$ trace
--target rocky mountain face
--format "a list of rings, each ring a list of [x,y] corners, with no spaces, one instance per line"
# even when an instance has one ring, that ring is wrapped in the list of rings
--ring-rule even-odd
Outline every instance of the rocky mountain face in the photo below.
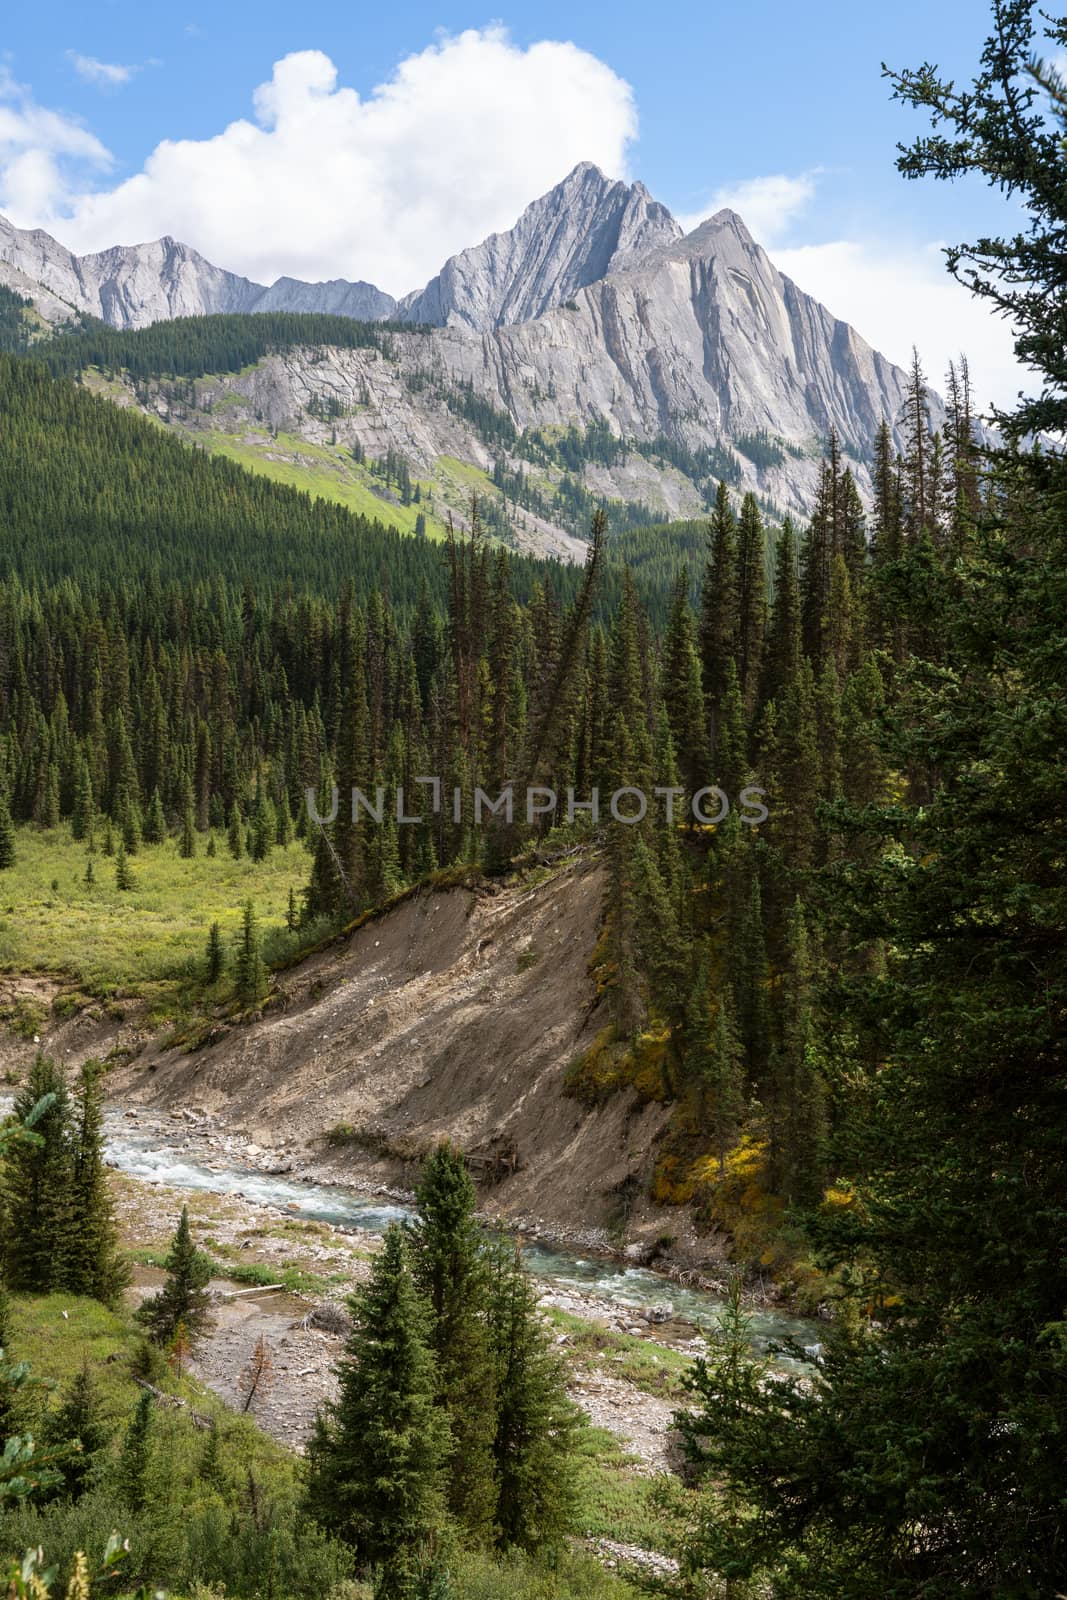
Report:
[[[42,230],[22,231],[0,216],[0,280],[14,288],[37,284],[72,314],[87,313],[119,328],[136,328],[155,321],[183,316],[252,311],[264,289],[246,279],[214,266],[193,249],[168,237],[147,244],[116,247],[94,254],[77,257]],[[49,312],[39,304],[43,316]]]
[[[188,316],[265,311],[321,312],[347,316],[362,320],[384,320],[396,314],[396,300],[370,284],[339,279],[317,285],[283,277],[269,288],[214,266],[195,250],[169,237],[146,244],[114,247],[101,253],[76,256],[43,231],[21,231],[0,215],[0,281],[34,298],[42,315],[51,322],[83,312],[120,329],[139,328],[156,321]]]
[[[439,326],[459,326],[484,331],[506,324],[522,324],[567,301],[576,291],[634,263],[658,247],[680,240],[683,231],[664,206],[653,200],[643,185],[610,180],[589,162],[580,164],[562,183],[527,207],[514,227],[452,257],[425,289],[400,301],[399,314],[405,320]]]
[[[588,518],[580,495],[627,502],[656,518],[698,515],[722,477],[737,495],[751,488],[770,510],[806,516],[811,509],[825,436],[835,428],[865,493],[874,435],[884,416],[900,444],[906,375],[777,269],[734,212],[722,210],[687,236],[640,184],[625,185],[585,162],[523,213],[515,227],[453,257],[425,289],[398,302],[370,285],[339,280],[314,285],[283,277],[269,289],[219,269],[172,239],[77,258],[43,232],[23,233],[0,219],[0,280],[32,296],[45,320],[86,310],[123,329],[174,316],[229,311],[300,310],[410,323],[376,350],[289,351],[265,358],[254,372],[213,380],[201,414],[171,406],[163,394],[151,407],[161,420],[199,432],[209,449],[237,432],[259,453],[264,426],[272,454],[285,456],[281,436],[371,462],[400,451],[420,480],[439,479],[442,457],[477,475],[467,485],[501,501],[495,527],[529,549],[579,554],[576,536]],[[571,444],[569,462],[551,458],[552,440],[572,428],[582,437],[604,424],[621,445],[616,455]],[[498,480],[502,471],[537,485],[518,515]],[[930,396],[933,425],[943,420],[939,401]]]

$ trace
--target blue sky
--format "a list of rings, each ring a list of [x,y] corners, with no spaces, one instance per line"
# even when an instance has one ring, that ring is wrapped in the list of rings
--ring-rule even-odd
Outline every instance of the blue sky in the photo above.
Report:
[[[966,340],[979,379],[1002,401],[1015,386],[1004,331],[941,278],[936,246],[1004,225],[1005,204],[984,187],[907,183],[894,172],[894,146],[922,125],[890,97],[880,66],[934,60],[959,79],[974,69],[986,27],[986,8],[972,0],[902,0],[891,10],[831,2],[807,8],[772,0],[694,5],[510,5],[497,12],[450,4],[293,6],[273,0],[157,8],[116,0],[86,7],[61,2],[8,14],[0,60],[0,207],[22,225],[41,224],[79,250],[174,231],[221,264],[255,275],[366,276],[397,293],[418,285],[449,252],[511,222],[521,206],[586,155],[646,186],[688,222],[725,201],[735,205],[779,264],[898,361],[916,337],[937,380],[956,339]],[[253,94],[287,56],[297,62],[254,107]],[[166,140],[191,141],[180,160],[152,157]],[[388,86],[381,114],[367,126],[364,111],[381,85]],[[467,31],[470,46],[448,50],[441,41]],[[576,47],[552,55],[544,40]]]

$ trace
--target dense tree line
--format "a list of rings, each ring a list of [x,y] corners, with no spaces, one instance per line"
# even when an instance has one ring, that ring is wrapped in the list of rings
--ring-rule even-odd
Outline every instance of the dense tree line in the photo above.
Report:
[[[810,881],[839,848],[816,814],[819,801],[867,804],[882,797],[891,774],[872,744],[871,726],[895,695],[900,662],[917,640],[902,630],[897,590],[911,583],[932,596],[977,501],[965,373],[957,374],[951,447],[928,434],[922,372],[915,367],[908,453],[898,462],[882,428],[871,535],[851,472],[831,438],[812,521],[800,540],[788,519],[772,541],[752,494],[738,506],[721,482],[705,542],[698,613],[688,564],[677,573],[659,626],[630,571],[610,564],[603,515],[598,516],[586,574],[520,562],[487,541],[475,510],[471,534],[440,547],[396,539],[387,592],[364,563],[358,580],[340,581],[331,599],[246,583],[75,583],[70,549],[51,552],[63,580],[42,589],[16,578],[0,588],[0,788],[15,820],[47,826],[69,817],[76,837],[120,850],[116,873],[131,875],[138,848],[174,833],[187,856],[225,830],[229,850],[260,857],[298,832],[313,850],[302,916],[345,920],[441,866],[474,862],[493,869],[554,828],[603,840],[612,869],[600,983],[612,1018],[612,1041],[576,1075],[575,1092],[600,1094],[629,1083],[676,1104],[675,1139],[660,1175],[664,1193],[685,1195],[672,1177],[706,1148],[723,1157],[746,1130],[759,1153],[767,1190],[794,1202],[819,1190],[823,1092],[808,1063],[806,992],[816,968],[837,956],[808,907]],[[271,520],[290,551],[302,542],[289,514],[301,510],[313,554],[351,519],[199,456],[23,362],[8,371],[10,521],[22,532],[29,579],[41,557],[28,529],[102,514],[124,524],[131,549],[179,504],[169,561],[191,560],[204,539],[267,544]],[[649,796],[648,816],[631,827],[606,814],[610,794],[628,786]],[[506,779],[514,781],[517,813],[509,822],[473,814],[476,790],[494,799]],[[750,784],[766,791],[770,820],[756,830],[741,821],[740,794]],[[129,448],[133,485],[116,496],[112,440]],[[310,822],[304,796],[313,790],[326,816],[335,785],[340,809],[328,828]],[[378,826],[350,816],[352,789],[380,802]],[[731,810],[717,816],[717,798],[694,818],[692,799],[712,783],[724,790]],[[545,785],[553,796],[534,820],[524,815],[526,786]],[[349,544],[357,571],[375,542],[367,529]],[[651,793],[677,785],[675,822]],[[428,774],[441,780],[436,810],[415,781]],[[400,796],[425,819],[418,826],[398,824]],[[67,423],[65,460],[42,468]],[[571,810],[598,790],[605,815]],[[262,989],[262,970],[242,986],[251,1004]],[[267,524],[253,522],[240,497],[248,492]],[[662,581],[664,556],[656,555],[645,580]],[[34,470],[46,503],[29,505]]]
[[[351,318],[314,313],[267,312],[189,317],[159,321],[141,329],[117,330],[94,318],[83,316],[77,328],[39,344],[33,352],[55,375],[74,376],[92,366],[111,374],[125,370],[134,380],[166,376],[193,378],[209,374],[241,371],[269,354],[304,346],[331,346],[344,349],[371,349],[390,357],[394,350],[393,332],[419,332],[417,325],[381,322],[364,323]]]
[[[874,553],[883,575],[867,606],[897,679],[889,716],[874,731],[869,763],[889,763],[893,789],[836,809],[837,843],[821,874],[818,918],[842,956],[816,985],[814,1046],[831,1104],[834,1187],[808,1220],[808,1234],[839,1281],[839,1308],[818,1366],[801,1385],[738,1360],[740,1327],[698,1375],[686,1439],[708,1485],[707,1504],[684,1555],[684,1595],[723,1582],[748,1595],[945,1599],[1058,1594],[1065,1565],[1063,1446],[1067,1421],[1066,1269],[1062,1243],[1067,1227],[1067,908],[1064,897],[1067,556],[1067,471],[1059,449],[1013,449],[1039,425],[1062,441],[1067,415],[1064,328],[1065,125],[1067,85],[1041,61],[1030,0],[994,0],[994,23],[974,85],[945,84],[930,65],[891,76],[897,97],[931,113],[936,129],[900,155],[907,176],[981,174],[1025,206],[1019,234],[951,250],[949,265],[1018,327],[1017,351],[1040,376],[1040,392],[1000,419],[1008,445],[992,453],[979,480],[968,445],[966,373],[950,374],[948,438],[928,440],[915,374],[909,404],[910,447],[903,474],[879,451]],[[810,636],[833,654],[834,639],[811,612]],[[1044,28],[1053,49],[1064,50],[1067,26],[1062,19]]]

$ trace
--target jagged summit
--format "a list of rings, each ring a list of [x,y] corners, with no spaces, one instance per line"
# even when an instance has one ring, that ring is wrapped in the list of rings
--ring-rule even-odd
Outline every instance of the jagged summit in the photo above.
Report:
[[[411,320],[442,326],[465,326],[482,331],[533,320],[587,286],[634,263],[659,246],[682,238],[682,230],[666,208],[651,197],[642,184],[610,179],[593,163],[580,162],[563,181],[529,205],[511,230],[489,236],[485,241],[452,257],[424,290],[401,301],[401,315]]]
[[[900,445],[906,375],[778,270],[735,211],[722,208],[687,234],[643,185],[611,177],[584,161],[524,210],[512,227],[452,256],[426,287],[398,302],[372,285],[339,279],[313,284],[285,276],[268,288],[216,267],[193,249],[171,238],[77,257],[43,231],[22,232],[0,218],[0,281],[33,295],[46,321],[84,310],[122,329],[178,316],[209,313],[289,310],[428,324],[433,332],[396,335],[389,354],[368,371],[359,352],[338,351],[330,362],[294,356],[257,374],[247,401],[275,427],[314,437],[321,405],[339,402],[348,421],[325,436],[352,434],[369,459],[397,450],[429,479],[439,460],[459,458],[482,472],[492,470],[499,444],[467,432],[446,396],[462,388],[510,418],[517,432],[606,424],[617,438],[649,444],[666,437],[691,464],[709,451],[734,488],[752,487],[778,508],[803,514],[813,499],[822,442],[833,427],[850,452],[862,492],[869,491],[868,461],[883,417]],[[633,455],[620,465],[591,461],[582,466],[582,487],[593,494],[638,501],[664,515],[693,513],[707,500],[707,483]],[[545,521],[536,538],[555,537]]]

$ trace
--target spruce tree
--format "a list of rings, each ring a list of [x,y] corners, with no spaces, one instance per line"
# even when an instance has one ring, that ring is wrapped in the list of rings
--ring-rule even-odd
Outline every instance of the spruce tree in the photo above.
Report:
[[[791,521],[788,517],[783,520],[776,548],[774,594],[763,659],[761,699],[764,704],[772,700],[780,704],[786,689],[794,680],[799,667],[801,649],[800,598],[799,594],[795,532]]]
[[[186,778],[182,787],[182,793],[178,853],[181,859],[193,859],[197,851],[196,828],[196,811],[191,782]]]
[[[1064,325],[1067,91],[1053,70],[1041,65],[1030,0],[999,0],[974,85],[944,83],[930,64],[891,77],[898,97],[933,114],[935,129],[900,156],[908,176],[980,173],[1026,209],[1012,236],[949,250],[949,266],[1017,324],[1016,350],[1044,380],[1002,425],[1010,447],[992,458],[990,494],[936,614],[936,653],[906,674],[898,713],[878,735],[890,771],[918,761],[937,775],[921,806],[898,795],[847,820],[874,844],[835,870],[825,888],[838,942],[862,955],[820,988],[820,1033],[836,1124],[830,1140],[834,1193],[807,1224],[824,1264],[837,1269],[842,1305],[811,1383],[770,1382],[738,1358],[712,1375],[689,1432],[715,1485],[742,1502],[738,1519],[706,1518],[686,1557],[687,1572],[706,1588],[732,1580],[791,1594],[872,1600],[1057,1594],[1064,1558],[1063,1442],[1067,1387],[1063,1332],[1067,1277],[1062,1241],[1067,1233],[1067,941],[1062,864],[1065,816],[1062,743],[1067,577],[1063,456],[1009,448],[1035,430],[1061,431],[1067,419]],[[906,596],[904,624],[930,627],[929,593]],[[908,513],[921,522],[917,448],[908,467]],[[1067,48],[1067,22],[1047,24],[1052,49]]]
[[[737,668],[743,703],[747,714],[751,715],[756,702],[760,678],[766,621],[766,549],[763,522],[754,494],[749,493],[744,496],[738,527],[737,562]]]
[[[23,1398],[14,1377],[16,1365],[13,1347],[13,1322],[10,1296],[4,1281],[0,1277],[0,1455],[7,1440],[21,1435],[24,1419]]]
[[[76,763],[74,797],[71,819],[72,837],[77,841],[87,840],[91,834],[95,809],[90,769],[84,754],[79,750]]]
[[[207,1288],[212,1272],[210,1259],[196,1247],[191,1234],[187,1207],[184,1207],[165,1264],[167,1277],[160,1291],[140,1305],[136,1313],[137,1319],[145,1325],[153,1342],[162,1346],[169,1345],[180,1323],[184,1325],[189,1341],[194,1344],[202,1334],[210,1314],[210,1304]]]
[[[0,787],[0,870],[7,869],[14,865],[16,858],[15,833],[7,795]]]
[[[234,859],[240,859],[245,853],[245,825],[240,809],[235,802],[232,807],[227,832],[227,840],[230,852]]]
[[[676,576],[672,597],[671,612],[664,644],[663,693],[679,768],[689,798],[707,782],[710,760],[701,671],[689,598],[689,569],[685,569]],[[668,781],[661,773],[660,782]]]
[[[158,788],[153,791],[145,818],[143,834],[145,842],[155,845],[162,843],[166,836],[166,820]]]
[[[491,1533],[496,1506],[492,1451],[495,1406],[494,1369],[486,1319],[488,1280],[485,1245],[474,1217],[477,1196],[461,1152],[443,1142],[426,1163],[416,1190],[416,1216],[411,1228],[412,1265],[416,1282],[431,1309],[430,1345],[435,1359],[437,1396],[448,1417],[451,1440],[447,1463],[449,1509],[474,1543],[485,1542]]]
[[[42,1100],[48,1107],[32,1124],[33,1139],[17,1140],[5,1153],[0,1169],[3,1227],[0,1231],[4,1278],[11,1289],[45,1293],[62,1287],[72,1161],[69,1096],[63,1074],[51,1059],[38,1054],[26,1084],[15,1098],[14,1116],[24,1123]]]
[[[249,899],[243,909],[241,931],[237,939],[233,965],[236,997],[243,1006],[254,1006],[262,1000],[267,992],[268,980],[267,970],[263,962],[258,924],[253,903]]]
[[[705,566],[702,589],[700,640],[703,685],[706,698],[712,742],[717,741],[720,712],[726,689],[726,674],[729,663],[736,658],[738,625],[736,524],[725,482],[720,481],[709,531],[709,555]]]
[[[111,1442],[112,1432],[106,1420],[101,1395],[88,1363],[84,1361],[68,1387],[57,1410],[48,1416],[46,1430],[47,1443],[63,1452],[59,1467],[63,1479],[62,1491],[72,1501],[78,1501],[95,1481],[106,1451]]]
[[[571,1529],[576,1508],[576,1484],[573,1448],[577,1414],[566,1394],[566,1374],[538,1308],[536,1291],[523,1267],[519,1248],[501,1240],[493,1253],[490,1296],[490,1321],[496,1365],[496,1428],[493,1446],[497,1481],[496,1536],[501,1547],[535,1548],[556,1543]]]
[[[725,1170],[725,1157],[736,1141],[745,1112],[744,1057],[737,1034],[732,999],[727,989],[713,999],[710,954],[705,948],[698,958],[695,977],[686,1011],[684,1070],[695,1102],[696,1132],[702,1144],[706,1141],[717,1158],[720,1174]]]
[[[153,1396],[146,1392],[141,1395],[125,1433],[115,1471],[116,1485],[124,1505],[132,1512],[141,1512],[148,1501],[150,1471],[152,1456],[153,1412]]]
[[[129,892],[134,890],[136,886],[136,880],[133,870],[128,861],[125,842],[120,841],[115,858],[115,887],[121,892]]]
[[[216,921],[211,924],[205,953],[204,978],[207,984],[214,984],[221,976],[225,966],[225,954],[221,934],[220,924]]]
[[[81,1068],[72,1139],[71,1173],[64,1244],[63,1286],[71,1292],[92,1297],[109,1306],[116,1306],[130,1278],[128,1265],[120,1250],[113,1215],[113,1206],[103,1159],[101,1068],[97,1062],[88,1062]]]
[[[450,1445],[445,1411],[437,1404],[429,1309],[414,1283],[404,1231],[392,1225],[372,1263],[369,1281],[352,1298],[353,1327],[338,1369],[339,1395],[320,1412],[307,1450],[309,1511],[320,1524],[353,1547],[363,1570],[379,1570],[375,1600],[413,1600],[424,1555],[446,1517],[444,1464]]]

